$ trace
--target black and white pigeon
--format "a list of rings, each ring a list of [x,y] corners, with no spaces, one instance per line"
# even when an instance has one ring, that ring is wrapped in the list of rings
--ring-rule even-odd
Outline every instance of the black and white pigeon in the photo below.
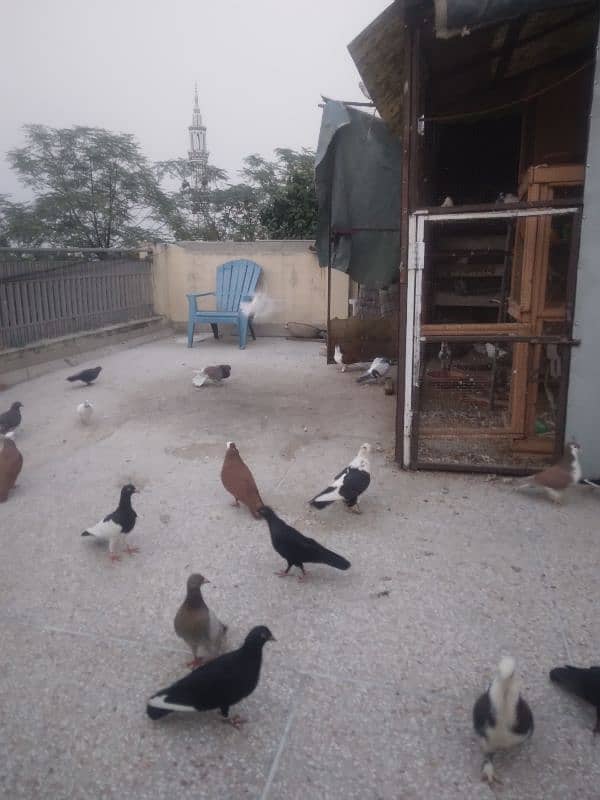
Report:
[[[70,382],[80,381],[84,383],[88,386],[96,380],[102,369],[101,365],[96,367],[85,369],[73,375],[69,376],[66,380]]]
[[[368,487],[370,483],[370,466],[369,455],[372,449],[370,443],[364,443],[360,447],[357,455],[344,470],[337,474],[329,486],[308,502],[311,506],[320,510],[341,499],[347,508],[355,513],[361,513],[358,502],[359,497]]]
[[[22,419],[20,409],[23,405],[21,402],[17,401],[12,403],[8,411],[0,414],[0,434],[6,434],[16,429],[21,423]]]
[[[120,542],[124,540],[124,536],[130,532],[135,526],[137,515],[131,504],[131,496],[139,491],[131,484],[126,484],[121,490],[119,504],[116,510],[106,516],[95,525],[84,530],[81,535],[94,537],[100,540],[109,540],[109,557],[113,562],[121,559],[117,551]],[[139,547],[131,547],[127,545],[123,550],[131,555],[139,551]]]
[[[385,377],[390,370],[391,366],[391,362],[389,358],[385,357],[376,357],[371,364],[367,371],[362,375],[357,378],[357,383],[376,382]]]
[[[501,783],[494,773],[493,758],[497,751],[509,749],[522,743],[533,733],[534,727],[533,715],[529,706],[521,696],[519,682],[515,672],[515,660],[511,657],[503,657],[498,665],[497,673],[487,691],[478,698],[473,709],[473,725],[484,754],[482,769],[482,779],[487,781],[491,785],[495,782]]]
[[[241,648],[221,655],[204,665],[197,668],[181,679],[154,694],[147,703],[147,714],[153,720],[157,720],[175,711],[188,712],[219,709],[225,720],[238,729],[245,720],[237,716],[229,718],[229,709],[251,694],[258,684],[262,661],[262,650],[266,642],[276,640],[267,626],[256,626],[249,632]]]
[[[272,545],[275,550],[287,563],[287,568],[283,571],[276,573],[279,577],[287,577],[292,566],[299,567],[302,573],[298,580],[303,580],[307,573],[304,568],[305,563],[325,564],[340,570],[347,570],[351,565],[349,561],[336,553],[326,548],[313,539],[305,536],[282,520],[269,506],[263,506],[257,512],[264,517],[269,526]]]
[[[567,665],[552,669],[549,674],[551,680],[565,689],[593,705],[596,709],[596,723],[593,731],[594,735],[600,733],[600,666],[592,666],[588,668],[582,668]]]

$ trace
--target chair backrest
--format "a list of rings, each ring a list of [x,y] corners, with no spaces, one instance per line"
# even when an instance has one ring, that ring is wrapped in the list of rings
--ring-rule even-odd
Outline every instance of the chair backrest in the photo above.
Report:
[[[252,261],[243,259],[226,262],[217,268],[216,303],[217,311],[238,311],[241,300],[246,295],[253,295],[262,270],[258,264]]]

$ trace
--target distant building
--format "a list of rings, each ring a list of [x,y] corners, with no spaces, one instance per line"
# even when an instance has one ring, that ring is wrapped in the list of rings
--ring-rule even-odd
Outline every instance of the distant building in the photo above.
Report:
[[[206,195],[208,184],[208,153],[206,139],[206,128],[203,124],[201,112],[199,106],[198,89],[196,83],[195,90],[192,123],[189,127],[189,142],[188,159],[192,168],[192,183],[191,188],[194,193],[194,213],[198,216],[202,216],[207,199]]]

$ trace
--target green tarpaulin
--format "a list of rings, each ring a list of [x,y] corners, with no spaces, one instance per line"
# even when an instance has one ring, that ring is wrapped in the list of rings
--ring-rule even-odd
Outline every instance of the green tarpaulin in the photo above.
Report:
[[[331,267],[348,273],[355,281],[369,288],[384,288],[397,280],[400,256],[401,143],[391,134],[383,121],[372,113],[364,113],[337,101],[325,101],[316,156],[316,188],[319,208],[317,238],[317,249],[320,266],[327,266],[329,254],[329,233],[331,229]]]

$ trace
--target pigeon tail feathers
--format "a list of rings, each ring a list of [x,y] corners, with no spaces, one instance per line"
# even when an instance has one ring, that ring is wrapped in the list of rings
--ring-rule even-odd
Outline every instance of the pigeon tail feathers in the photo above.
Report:
[[[309,505],[319,510],[323,509],[334,503],[334,500],[319,500],[320,494],[316,497],[309,501]]]
[[[340,570],[345,570],[349,569],[351,565],[349,561],[336,553],[323,547],[319,552],[319,556],[321,560],[321,563],[325,564]]]
[[[519,695],[519,686],[515,671],[515,662],[514,658],[506,656],[501,659],[497,669],[497,674],[493,681],[489,691],[492,705],[500,712],[504,712],[516,706]]]

